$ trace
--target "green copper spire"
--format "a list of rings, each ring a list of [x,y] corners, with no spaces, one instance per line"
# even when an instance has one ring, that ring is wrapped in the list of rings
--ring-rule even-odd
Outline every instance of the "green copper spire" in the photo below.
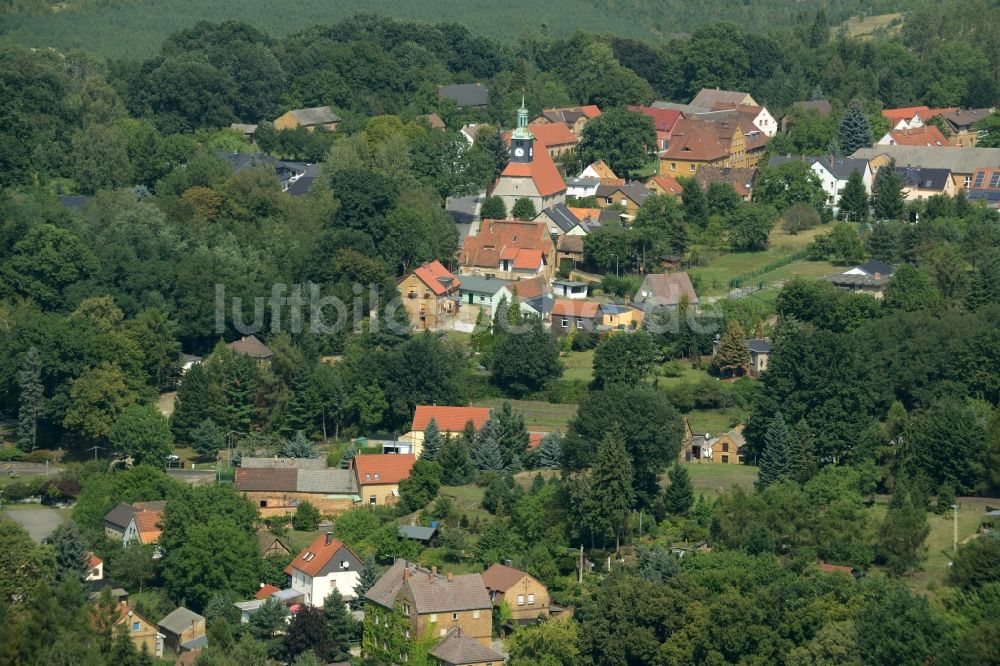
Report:
[[[528,111],[525,105],[523,95],[522,98],[522,103],[517,112],[517,128],[512,134],[512,138],[521,139],[533,139],[533,135],[528,128]]]

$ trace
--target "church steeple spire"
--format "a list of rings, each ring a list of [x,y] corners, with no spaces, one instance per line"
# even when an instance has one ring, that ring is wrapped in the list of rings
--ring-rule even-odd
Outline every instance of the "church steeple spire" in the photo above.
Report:
[[[522,103],[517,112],[517,128],[512,132],[511,139],[511,160],[517,162],[531,162],[533,157],[533,146],[534,136],[528,128],[528,111],[525,105],[524,97],[522,95]]]

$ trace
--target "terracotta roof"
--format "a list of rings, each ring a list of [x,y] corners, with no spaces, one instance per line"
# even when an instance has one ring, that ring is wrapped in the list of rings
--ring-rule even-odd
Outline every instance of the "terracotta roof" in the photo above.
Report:
[[[553,122],[531,126],[531,132],[534,136],[537,142],[546,147],[563,146],[577,143],[578,139],[564,122]],[[508,131],[505,136],[509,143],[510,134]]]
[[[435,113],[430,113],[424,115],[418,116],[418,118],[426,120],[432,129],[445,129],[446,126],[442,119]]]
[[[594,302],[578,300],[560,299],[556,299],[552,308],[552,316],[572,316],[578,318],[593,318],[598,316],[599,304]]]
[[[284,570],[286,574],[293,575],[293,570],[297,570],[311,576],[316,576],[336,554],[342,547],[353,553],[345,544],[338,540],[331,537],[328,542],[327,534],[320,534],[313,542],[302,550]]]
[[[667,175],[658,175],[653,177],[646,183],[649,188],[654,183],[667,194],[678,195],[684,190],[674,177]]]
[[[544,257],[542,250],[526,249],[517,250],[513,259],[513,266],[514,270],[538,270],[543,263]]]
[[[925,125],[921,127],[908,129],[890,131],[889,135],[894,143],[889,145],[928,146],[951,146],[951,144],[938,128],[932,125]]]
[[[598,160],[587,167],[595,172],[600,179],[618,180],[618,178],[608,165],[602,160]]]
[[[587,208],[571,207],[567,206],[567,209],[582,222],[589,220],[595,221],[599,220],[601,209],[599,208]]]
[[[166,507],[167,501],[165,500],[153,500],[155,501],[133,502],[132,507],[138,511],[161,511]]]
[[[490,409],[485,407],[462,407],[417,405],[415,411],[411,431],[425,431],[433,417],[440,431],[457,433],[462,432],[467,422],[471,420],[476,430],[481,429],[489,417]]]
[[[359,485],[396,484],[408,477],[416,458],[414,454],[359,454],[354,456],[352,466],[356,470]]]
[[[551,241],[548,231],[548,226],[543,222],[531,222],[484,220],[478,235],[465,237],[460,255],[461,265],[497,268],[504,251],[511,249],[541,250],[543,258],[551,248]]]
[[[561,122],[573,123],[582,116],[588,119],[592,119],[601,115],[601,110],[595,105],[588,105],[584,106],[556,108],[543,110],[541,115],[545,118],[553,122]]]
[[[134,517],[141,541],[144,544],[154,543],[163,531],[159,526],[162,516],[161,511],[137,511]]]
[[[637,303],[649,302],[654,306],[664,306],[679,305],[682,295],[687,295],[688,301],[692,306],[699,302],[689,277],[686,272],[647,274],[633,300]]]
[[[293,469],[261,468],[246,468],[240,467],[235,470],[235,487],[241,491],[280,491],[295,492],[297,483],[297,470]]]
[[[460,285],[460,280],[443,266],[438,260],[434,260],[419,267],[414,270],[414,274],[438,296],[445,294],[451,289]]]
[[[88,553],[88,567],[92,569],[95,568],[103,563],[102,559],[93,553]]]
[[[274,592],[280,591],[280,588],[270,584],[263,584],[254,596],[255,599],[260,600],[265,600],[269,598]]]
[[[454,627],[448,631],[446,637],[430,650],[429,654],[449,666],[461,666],[473,664],[492,663],[504,663],[504,657],[485,646],[477,640],[461,632],[460,628]]]
[[[516,292],[517,297],[523,301],[543,295],[546,291],[546,279],[542,276],[538,276],[533,278],[524,279],[511,284],[509,288],[512,292]]]
[[[268,358],[272,356],[271,350],[267,347],[254,335],[242,337],[240,340],[229,343],[226,346],[231,350],[236,353],[244,354],[253,358]]]
[[[745,197],[750,195],[752,184],[756,177],[757,169],[750,168],[721,167],[710,165],[705,165],[698,170],[694,177],[703,188],[707,188],[709,184],[717,182],[730,184],[739,195]]]
[[[498,563],[494,564],[482,574],[483,581],[489,591],[505,592],[529,574],[514,568]]]
[[[674,109],[663,109],[644,106],[633,105],[628,107],[629,110],[638,112],[653,119],[655,130],[663,132],[670,132],[677,121],[683,117],[682,113],[678,110]]]
[[[528,450],[533,450],[539,448],[541,445],[542,440],[547,433],[537,432],[529,432],[529,439]]]
[[[673,129],[673,137],[668,148],[660,153],[661,159],[677,159],[691,161],[715,161],[724,159],[729,155],[731,136],[731,132],[729,137],[730,141],[723,142],[724,138],[720,131],[722,124],[701,120],[680,119]]]
[[[552,159],[546,150],[533,150],[531,163],[510,161],[501,173],[501,177],[512,177],[531,178],[540,196],[545,197],[566,191],[566,185]]]
[[[919,113],[921,120],[926,121],[936,116],[957,111],[955,107],[931,109],[925,105],[920,106],[903,107],[892,109],[882,109],[882,115],[895,123],[901,120],[909,120]]]

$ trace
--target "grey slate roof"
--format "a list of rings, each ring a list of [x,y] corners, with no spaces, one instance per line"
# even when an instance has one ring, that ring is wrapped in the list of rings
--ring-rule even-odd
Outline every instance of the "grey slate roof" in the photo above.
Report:
[[[290,112],[302,126],[309,126],[340,122],[341,118],[336,114],[332,110],[329,106],[317,107],[291,110]]]
[[[182,649],[187,650],[192,650],[206,647],[208,643],[207,635],[204,634],[184,642],[180,644]]]
[[[522,305],[526,305],[539,314],[544,316],[550,313],[554,303],[554,299],[548,295],[543,295],[522,301]]]
[[[403,570],[409,563],[403,559],[398,559],[368,591],[365,595],[365,599],[391,609],[395,607],[395,601],[402,586],[403,581],[402,574]]]
[[[130,522],[135,512],[134,508],[129,504],[121,502],[104,517],[105,522],[120,527],[124,530]]]
[[[644,185],[636,182],[632,182],[624,185],[601,185],[597,188],[596,197],[607,197],[618,191],[620,191],[627,197],[639,205],[642,205],[647,198],[652,194]]]
[[[488,89],[480,83],[471,83],[469,84],[459,84],[440,86],[438,89],[439,96],[455,101],[459,108],[481,106],[486,106],[489,101],[489,96]]]
[[[297,472],[296,491],[301,492],[348,495],[356,495],[358,491],[356,478],[352,470],[332,469],[299,469]]]
[[[951,176],[950,170],[937,168],[903,167],[897,167],[896,170],[902,178],[904,186],[913,187],[921,189],[944,190]]]
[[[656,109],[667,109],[680,111],[683,115],[698,110],[689,104],[664,101],[653,101],[650,106]]]
[[[283,161],[262,153],[217,153],[216,155],[230,163],[235,173],[248,168],[259,167],[270,167],[274,169],[277,176],[282,185],[282,189],[291,195],[295,196],[307,194],[312,183],[319,174],[316,165],[307,163]]]
[[[578,219],[563,203],[560,203],[541,211],[550,219],[565,233],[567,233],[580,223]]]
[[[280,469],[324,469],[328,466],[326,460],[322,458],[288,458],[276,457],[272,458],[250,457],[244,457],[241,462],[241,467],[245,469],[250,468],[254,468],[265,469],[269,468]]]
[[[173,611],[157,623],[157,626],[170,632],[177,635],[190,628],[193,623],[204,622],[205,618],[198,614],[183,607],[179,607]]]
[[[895,268],[893,265],[877,260],[871,260],[856,267],[870,275],[879,274],[886,276],[893,275]]]
[[[512,281],[473,275],[459,275],[460,284],[459,289],[460,293],[470,293],[487,295],[491,296],[510,284]]]
[[[817,163],[840,180],[847,180],[854,171],[859,171],[863,176],[869,160],[861,158],[848,158],[836,157],[832,159],[828,157],[790,156],[773,156],[768,163],[768,167],[774,167],[788,162],[801,161],[811,165]]]
[[[948,169],[954,173],[972,174],[977,168],[1000,168],[1000,148],[982,148],[978,147],[957,149],[953,147],[923,146],[904,146],[895,145],[860,148],[851,157],[869,159],[882,155],[895,159],[897,167],[910,166]]]
[[[746,345],[751,352],[764,353],[770,353],[773,347],[769,341],[760,339],[748,339]]]
[[[436,528],[416,525],[401,525],[398,529],[398,533],[400,537],[423,541],[428,541],[432,539],[437,532]]]
[[[504,662],[504,657],[483,645],[477,640],[467,635],[461,634],[457,628],[452,628],[443,640],[428,653],[449,666],[457,666],[487,662],[500,664]]]

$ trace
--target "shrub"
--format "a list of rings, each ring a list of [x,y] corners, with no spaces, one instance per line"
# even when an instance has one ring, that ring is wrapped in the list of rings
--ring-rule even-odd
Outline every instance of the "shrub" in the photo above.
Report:
[[[0,450],[0,460],[9,461],[25,461],[26,453],[15,447],[5,447]]]
[[[316,506],[307,500],[300,503],[292,521],[294,529],[301,531],[312,531],[317,529],[320,518],[320,513]]]
[[[56,462],[58,458],[57,453],[50,451],[41,449],[37,449],[28,453],[25,457],[25,461],[28,462],[35,463]]]

